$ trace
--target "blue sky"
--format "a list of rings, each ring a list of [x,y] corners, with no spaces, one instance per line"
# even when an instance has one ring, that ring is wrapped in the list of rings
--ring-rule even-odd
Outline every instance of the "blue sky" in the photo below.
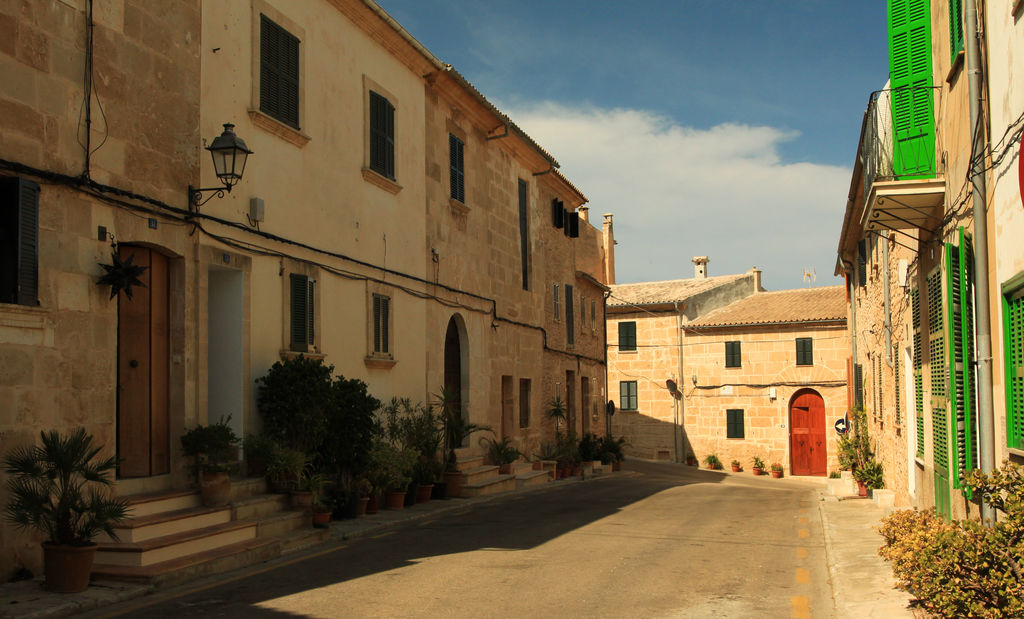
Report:
[[[594,222],[605,212],[615,213],[618,283],[691,277],[691,256],[709,255],[711,275],[741,272],[755,265],[763,270],[765,287],[779,289],[804,286],[803,270],[817,270],[817,286],[834,283],[835,250],[862,116],[870,91],[883,87],[887,73],[884,3],[829,0],[722,1],[494,0],[378,0],[383,7],[441,60],[450,63],[561,162],[563,172],[589,197]]]

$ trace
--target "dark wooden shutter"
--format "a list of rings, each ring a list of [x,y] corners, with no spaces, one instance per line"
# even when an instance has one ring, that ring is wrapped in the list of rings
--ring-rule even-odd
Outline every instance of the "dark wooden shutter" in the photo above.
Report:
[[[370,90],[370,169],[390,179],[395,180],[394,151],[394,106],[384,96]]]
[[[32,306],[38,306],[38,209],[39,187],[36,183],[19,178],[18,187],[19,221],[18,226],[18,304]]]
[[[897,178],[931,178],[935,171],[933,101],[931,66],[931,41],[929,0],[889,0],[890,86],[892,90],[892,113],[894,133],[894,173]]]
[[[744,425],[744,413],[743,409],[727,409],[727,438],[745,438]]]
[[[569,231],[568,236],[571,238],[579,238],[579,214],[575,211],[570,211],[568,214],[568,229]]]
[[[450,195],[452,199],[465,203],[465,188],[464,149],[464,145],[462,141],[454,135],[450,133],[449,137],[450,155]]]
[[[619,347],[619,351],[635,351],[637,346],[636,331],[636,322],[620,322],[618,325]]]
[[[260,110],[294,128],[299,128],[299,39],[269,19],[261,14],[260,49],[261,68],[260,81]]]
[[[725,342],[725,355],[726,367],[742,367],[741,348],[741,343],[738,341]]]
[[[864,408],[864,395],[863,372],[862,364],[854,364],[854,375],[855,397],[855,407]]]
[[[796,338],[796,349],[797,365],[813,365],[813,342],[812,338]]]
[[[567,346],[574,346],[575,337],[574,322],[574,294],[573,285],[565,284],[565,295],[566,299],[565,306],[566,330]]]
[[[529,242],[528,233],[528,214],[527,210],[528,200],[527,192],[528,188],[526,181],[519,179],[518,184],[519,229],[520,233],[521,266],[522,274],[522,290],[529,290],[528,247]]]
[[[863,239],[858,242],[857,266],[858,282],[858,286],[865,286],[867,279],[867,243],[866,239]]]
[[[373,298],[374,352],[383,353],[390,353],[389,344],[390,310],[390,298],[385,296],[374,294]]]
[[[552,221],[555,228],[560,229],[564,226],[564,205],[562,201],[556,198],[551,201],[552,211]]]
[[[295,351],[306,352],[312,334],[307,323],[310,319],[312,310],[310,302],[311,283],[306,276],[292,273],[290,277],[290,298],[291,312],[290,323],[291,327],[290,331],[291,349]]]

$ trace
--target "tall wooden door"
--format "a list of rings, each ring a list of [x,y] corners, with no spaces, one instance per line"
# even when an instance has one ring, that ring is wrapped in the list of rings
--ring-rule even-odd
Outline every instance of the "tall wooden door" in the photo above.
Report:
[[[791,403],[790,410],[791,456],[791,470],[793,475],[802,475],[825,476],[827,471],[827,455],[824,401],[815,390],[805,389],[797,392]]]
[[[169,286],[167,257],[146,247],[120,246],[119,253],[122,260],[134,255],[134,264],[148,267],[140,277],[144,287],[133,287],[131,300],[122,291],[118,298],[118,362],[117,449],[120,460],[118,472],[120,477],[142,477],[169,473],[170,468],[168,395],[169,349]]]

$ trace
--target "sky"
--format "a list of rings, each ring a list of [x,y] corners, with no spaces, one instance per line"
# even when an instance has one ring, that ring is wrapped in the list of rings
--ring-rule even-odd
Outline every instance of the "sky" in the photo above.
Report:
[[[614,213],[617,284],[693,277],[692,256],[708,255],[710,276],[740,273],[758,266],[767,290],[840,284],[833,275],[838,241],[862,117],[871,92],[883,87],[887,77],[885,3],[833,0],[378,0],[379,4],[443,62],[450,63],[560,163],[560,169],[588,198],[592,221],[599,225],[604,213]],[[816,280],[805,280],[805,270],[816,274]]]

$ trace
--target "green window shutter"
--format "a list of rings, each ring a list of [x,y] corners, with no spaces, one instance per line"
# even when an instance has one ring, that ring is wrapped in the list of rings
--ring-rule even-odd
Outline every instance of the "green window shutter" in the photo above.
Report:
[[[955,465],[952,470],[954,488],[961,488],[963,479],[970,470],[976,468],[977,440],[974,430],[976,401],[975,394],[973,342],[973,293],[972,282],[973,254],[970,237],[961,226],[959,232],[959,246],[946,243],[947,303],[948,334],[950,339],[949,354],[950,371],[949,376],[953,420]]]
[[[922,324],[919,289],[916,287],[911,290],[911,301],[913,332],[912,365],[914,385],[915,420],[916,428],[916,457],[924,458],[924,444],[925,440],[923,375],[922,364],[923,359],[922,350],[922,333],[921,328]]]
[[[813,338],[796,338],[796,347],[797,365],[813,365]]]
[[[265,16],[261,14],[260,27],[260,110],[280,121],[295,128],[299,128],[299,40],[291,34]]]
[[[370,169],[392,180],[395,180],[395,157],[394,142],[395,138],[394,115],[395,108],[388,99],[376,92],[370,90]]]
[[[373,294],[373,352],[378,353],[390,353],[389,340],[390,314],[390,298],[382,295]]]
[[[894,174],[896,178],[932,178],[935,172],[933,101],[931,66],[931,41],[929,0],[888,0],[890,83],[892,99],[892,118],[894,134]]]
[[[458,138],[452,134],[449,135],[450,159],[450,197],[460,202],[465,203],[465,182],[464,159],[464,143]]]
[[[937,267],[926,277],[928,300],[929,350],[930,390],[933,432],[933,459],[935,474],[935,487],[936,507],[940,514],[948,514],[948,500],[949,488],[948,481],[950,465],[949,458],[950,448],[948,402],[948,375],[946,371],[946,356],[943,308],[942,273],[941,267]]]
[[[635,351],[637,346],[636,331],[636,322],[621,322],[618,324],[619,346],[619,351]]]
[[[309,281],[306,276],[292,273],[290,277],[290,304],[291,308],[290,323],[290,344],[293,351],[305,352],[308,350],[309,332],[307,325],[309,314]]]
[[[867,279],[867,243],[866,239],[863,239],[858,242],[857,266],[858,282],[858,286],[865,286]]]
[[[744,425],[744,409],[727,409],[727,438],[745,438]]]
[[[1003,296],[1004,367],[1005,371],[1007,422],[1007,447],[1024,450],[1024,289],[1018,289]]]
[[[854,364],[854,386],[855,406],[859,408],[864,408],[864,393],[863,368],[861,364]]]
[[[902,412],[901,387],[902,377],[900,371],[900,351],[894,346],[893,355],[894,390],[895,414],[895,422],[898,426],[902,424]]]
[[[964,50],[964,35],[962,5],[962,0],[949,0],[949,20],[950,36],[951,64],[959,53]]]
[[[742,366],[741,343],[740,341],[730,341],[725,343],[725,367],[730,368],[737,368]]]
[[[306,320],[307,340],[308,346],[312,347],[315,343],[314,339],[315,331],[314,313],[315,305],[314,301],[315,281],[308,278],[307,283]]]

